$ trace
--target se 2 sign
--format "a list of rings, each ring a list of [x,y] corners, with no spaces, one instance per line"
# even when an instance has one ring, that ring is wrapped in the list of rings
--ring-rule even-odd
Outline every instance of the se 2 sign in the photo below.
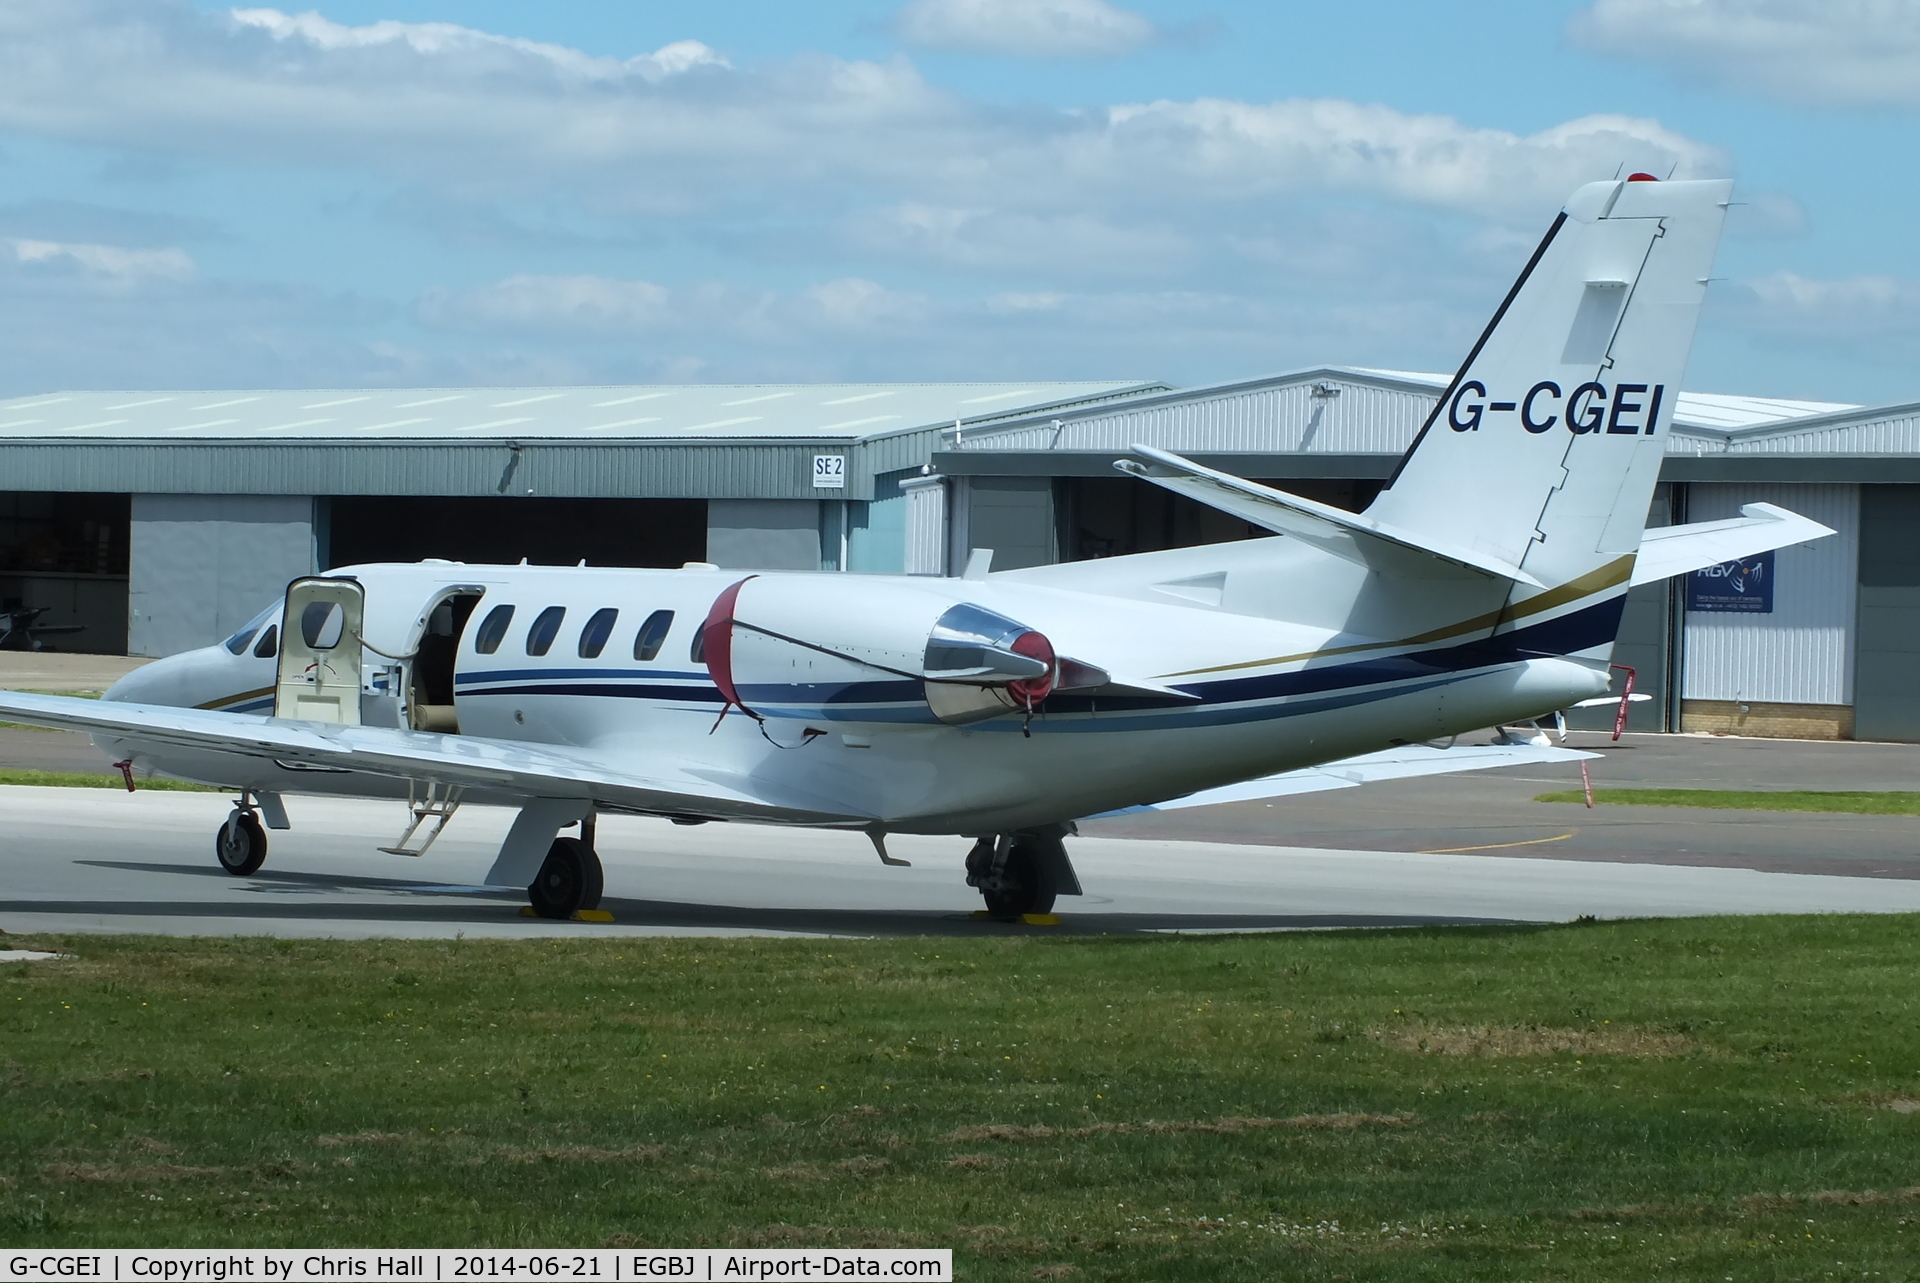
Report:
[[[845,489],[845,456],[839,455],[813,455],[812,482],[813,488]]]

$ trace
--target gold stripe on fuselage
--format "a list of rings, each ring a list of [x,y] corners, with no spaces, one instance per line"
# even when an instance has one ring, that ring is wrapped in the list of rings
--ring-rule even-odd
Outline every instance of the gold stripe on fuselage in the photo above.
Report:
[[[1492,628],[1564,605],[1620,585],[1630,579],[1635,557],[1628,554],[1581,577],[1522,601],[1458,622],[1398,640],[1354,644],[1283,656],[1208,667],[1156,676],[1160,680],[1287,664],[1311,659],[1434,642]]]
[[[195,707],[202,709],[215,711],[255,699],[275,694],[275,687],[269,686],[203,703]]]

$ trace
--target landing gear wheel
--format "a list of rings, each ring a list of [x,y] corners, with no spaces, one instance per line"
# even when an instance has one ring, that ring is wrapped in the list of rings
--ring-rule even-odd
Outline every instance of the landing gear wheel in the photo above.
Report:
[[[993,839],[981,839],[968,858],[968,882],[980,890],[989,914],[996,918],[1011,920],[1025,915],[1051,913],[1057,892],[1052,875],[1053,865],[1041,848],[1046,843],[1059,843],[1057,838],[1023,834],[1013,836],[997,876],[992,869],[997,849]]]
[[[551,919],[569,919],[575,912],[598,908],[603,894],[604,882],[602,866],[593,848],[579,838],[559,837],[554,842],[538,874],[528,888],[529,901],[538,916]]]
[[[254,812],[235,809],[217,832],[214,846],[217,859],[225,871],[235,876],[250,876],[262,866],[267,853],[267,835]]]

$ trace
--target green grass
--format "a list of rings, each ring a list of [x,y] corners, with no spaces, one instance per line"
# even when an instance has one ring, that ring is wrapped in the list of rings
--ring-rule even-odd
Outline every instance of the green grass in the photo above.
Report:
[[[1593,792],[1595,804],[1699,807],[1703,808],[1887,815],[1920,815],[1920,792],[1880,791],[1747,791],[1696,789],[1596,788]],[[1586,797],[1581,789],[1540,793],[1533,800],[1550,803],[1584,803]]]
[[[0,785],[26,785],[60,787],[124,789],[126,784],[119,774],[95,774],[80,772],[58,772],[19,768],[0,768]],[[163,778],[136,778],[137,788],[174,791],[229,792],[234,790]]]
[[[1890,916],[1640,922],[1555,928],[1145,938],[963,938],[807,941],[676,939],[406,942],[5,937],[0,947],[58,949],[71,960],[0,965],[0,1245],[951,1245],[964,1278],[1209,1279],[1701,1278],[1920,1277],[1920,1069],[1920,919]]]

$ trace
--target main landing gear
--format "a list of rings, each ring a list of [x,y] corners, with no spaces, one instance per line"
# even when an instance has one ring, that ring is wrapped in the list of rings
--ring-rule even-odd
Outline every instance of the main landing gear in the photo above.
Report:
[[[604,888],[603,868],[593,847],[594,829],[592,816],[581,822],[581,837],[560,836],[555,839],[539,871],[528,888],[529,901],[536,915],[551,919],[568,919],[580,912],[599,908]]]
[[[1062,830],[998,834],[978,839],[966,860],[967,884],[980,890],[988,913],[995,918],[1011,920],[1027,915],[1051,913],[1057,894],[1080,894],[1079,885],[1065,851]]]
[[[243,794],[226,820],[217,831],[214,845],[216,857],[224,870],[235,876],[250,876],[263,865],[268,845],[266,832],[248,795]]]

